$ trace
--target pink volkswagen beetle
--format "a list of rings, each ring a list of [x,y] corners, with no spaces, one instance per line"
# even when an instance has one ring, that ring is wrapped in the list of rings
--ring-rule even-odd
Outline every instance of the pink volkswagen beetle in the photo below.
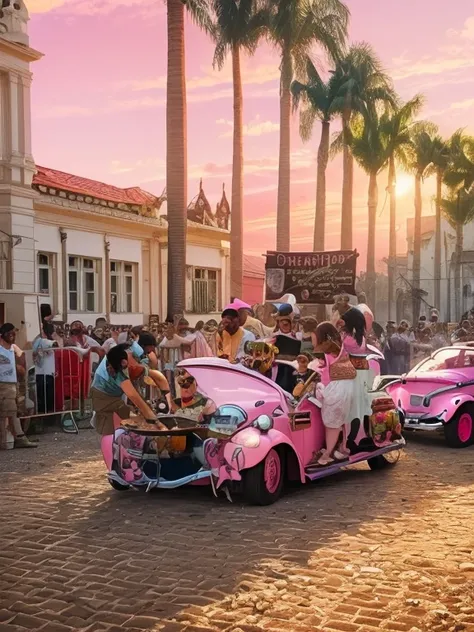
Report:
[[[203,410],[213,410],[209,419],[190,418],[186,409],[167,415],[159,415],[159,419],[169,430],[158,430],[153,424],[145,428],[118,427],[114,435],[102,438],[102,449],[110,483],[115,490],[125,490],[132,487],[157,488],[174,488],[190,484],[210,484],[215,494],[221,491],[230,499],[233,492],[242,493],[247,503],[263,505],[271,504],[279,498],[286,480],[294,480],[304,483],[336,473],[346,466],[365,461],[373,471],[396,464],[404,444],[400,422],[389,423],[378,417],[375,433],[368,418],[362,423],[354,422],[348,441],[350,455],[343,461],[335,461],[325,466],[318,466],[315,456],[324,446],[325,434],[318,402],[308,391],[297,401],[270,379],[241,365],[234,365],[224,360],[214,358],[187,359],[178,366],[196,381],[198,393],[204,393]]]
[[[460,345],[440,349],[421,362],[406,375],[399,378],[383,377],[383,385],[397,406],[402,415],[405,430],[414,431],[443,431],[448,445],[455,448],[462,448],[474,444],[474,347],[467,345]]]

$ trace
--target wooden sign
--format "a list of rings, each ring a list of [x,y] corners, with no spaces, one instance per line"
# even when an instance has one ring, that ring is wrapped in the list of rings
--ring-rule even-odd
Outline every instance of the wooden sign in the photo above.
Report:
[[[266,259],[266,270],[265,297],[267,301],[276,301],[286,294],[294,294],[299,305],[310,304],[332,304],[336,295],[343,294],[355,295],[356,270],[358,255],[357,251],[334,251],[330,252],[309,252],[305,253],[295,252],[289,253],[267,252]]]

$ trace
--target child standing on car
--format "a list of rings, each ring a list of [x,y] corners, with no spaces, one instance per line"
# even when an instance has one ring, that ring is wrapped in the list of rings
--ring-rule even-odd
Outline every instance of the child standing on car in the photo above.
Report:
[[[321,412],[326,434],[326,447],[323,453],[317,461],[317,465],[324,466],[331,464],[336,460],[344,460],[347,456],[346,444],[347,434],[347,429],[351,421],[350,416],[353,403],[356,372],[343,346],[341,337],[335,326],[328,322],[319,325],[316,330],[317,345],[316,352],[324,354],[324,360],[320,360],[321,382],[316,388],[317,397],[322,403]],[[343,436],[342,443],[338,451],[336,449],[342,430]]]

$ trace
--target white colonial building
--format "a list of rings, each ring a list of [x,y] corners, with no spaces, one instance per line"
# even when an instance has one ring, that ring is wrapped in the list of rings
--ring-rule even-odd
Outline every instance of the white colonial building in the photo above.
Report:
[[[462,294],[460,303],[461,313],[456,315],[455,281],[456,241],[455,229],[443,218],[441,225],[441,241],[442,245],[440,286],[441,296],[440,305],[435,305],[435,271],[434,267],[435,247],[435,215],[422,216],[422,240],[420,286],[426,293],[421,304],[421,313],[428,314],[430,305],[440,309],[441,321],[458,321],[462,314],[474,306],[474,222],[470,223],[463,228],[464,246],[461,259],[461,286]],[[414,220],[408,218],[407,227],[408,255],[408,278],[411,283],[413,276]]]
[[[68,322],[78,318],[88,325],[103,317],[113,324],[143,324],[152,316],[166,315],[167,291],[167,229],[165,196],[156,197],[138,188],[122,189],[55,170],[34,165],[31,146],[30,90],[31,80],[30,64],[43,56],[29,46],[26,25],[29,16],[22,0],[4,0],[0,15],[0,322],[11,321],[20,327],[24,344],[38,334],[40,306],[46,302],[61,321]],[[187,312],[190,322],[217,316],[230,296],[229,241],[229,207],[224,193],[214,215],[201,188],[198,195],[188,209],[187,282]]]

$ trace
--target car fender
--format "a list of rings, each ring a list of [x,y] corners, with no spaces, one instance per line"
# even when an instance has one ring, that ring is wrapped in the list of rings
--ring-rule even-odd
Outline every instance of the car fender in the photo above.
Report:
[[[113,445],[114,435],[104,435],[101,440],[101,449],[104,461],[109,471],[112,469],[113,455]]]
[[[445,408],[447,412],[443,415],[446,423],[450,421],[459,409],[466,404],[470,403],[474,403],[474,397],[470,395],[466,394],[457,394],[450,397],[447,401],[443,402]]]
[[[295,447],[289,438],[282,432],[273,428],[266,432],[262,432],[256,428],[247,428],[233,436],[230,443],[226,446],[225,455],[227,461],[229,455],[230,459],[238,462],[238,471],[252,468],[264,460],[271,449],[283,445],[287,446],[292,450],[296,457],[299,467],[301,482],[305,481],[304,467]],[[243,432],[247,436],[257,435],[259,439],[259,443],[257,447],[247,447],[242,444],[242,436]],[[235,454],[236,448],[242,448],[242,456]]]

